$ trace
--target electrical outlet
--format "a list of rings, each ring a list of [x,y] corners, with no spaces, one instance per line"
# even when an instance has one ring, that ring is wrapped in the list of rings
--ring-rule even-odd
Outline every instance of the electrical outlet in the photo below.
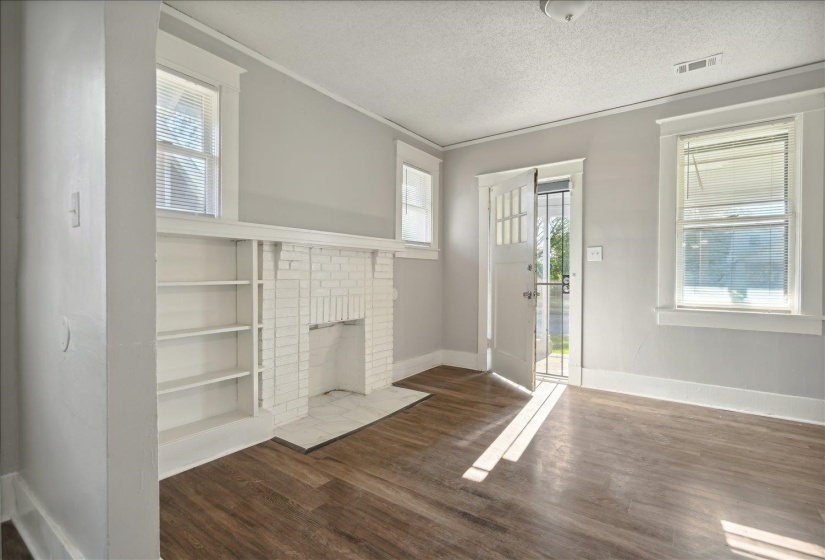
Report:
[[[602,261],[602,246],[596,246],[594,247],[587,247],[587,261]]]

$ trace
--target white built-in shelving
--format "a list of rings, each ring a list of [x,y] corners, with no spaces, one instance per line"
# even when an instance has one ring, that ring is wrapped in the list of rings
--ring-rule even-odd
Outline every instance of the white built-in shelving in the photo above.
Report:
[[[271,438],[273,425],[272,414],[259,407],[258,382],[262,367],[259,351],[264,330],[262,299],[264,291],[275,287],[275,280],[263,278],[261,267],[263,242],[289,243],[301,246],[396,252],[404,249],[402,241],[248,223],[159,215],[157,221],[157,368],[159,470],[162,478],[221,455]]]
[[[231,324],[229,325],[221,325],[210,327],[200,327],[167,331],[159,331],[157,334],[157,340],[160,341],[173,339],[224,333],[242,331],[251,329],[251,325],[245,325]]]
[[[254,418],[258,413],[257,379],[259,335],[261,323],[259,304],[258,241],[250,239],[229,239],[206,236],[183,236],[159,234],[157,242],[157,318],[158,370],[157,379],[159,442],[162,447],[245,419]]]

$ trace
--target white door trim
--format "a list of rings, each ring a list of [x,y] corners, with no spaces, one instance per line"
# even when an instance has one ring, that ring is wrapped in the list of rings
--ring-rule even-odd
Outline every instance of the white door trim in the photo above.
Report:
[[[569,361],[569,385],[581,386],[581,368],[583,260],[583,167],[585,158],[549,164],[528,167],[480,175],[476,175],[478,183],[479,263],[478,309],[477,368],[482,371],[489,371],[490,367],[488,349],[490,336],[489,309],[489,233],[490,187],[533,167],[538,168],[538,181],[567,178],[571,180],[571,234],[570,244],[572,257],[570,263],[571,302]]]

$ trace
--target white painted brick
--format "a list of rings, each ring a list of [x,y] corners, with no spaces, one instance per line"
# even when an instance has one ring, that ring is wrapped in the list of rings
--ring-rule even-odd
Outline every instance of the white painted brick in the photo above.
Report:
[[[290,279],[299,280],[301,277],[301,271],[295,270],[278,270],[278,280],[282,279],[286,280]]]
[[[275,362],[276,368],[287,365],[294,364],[298,364],[298,357],[295,353],[279,357],[275,356]],[[278,371],[276,369],[276,376],[278,375]]]

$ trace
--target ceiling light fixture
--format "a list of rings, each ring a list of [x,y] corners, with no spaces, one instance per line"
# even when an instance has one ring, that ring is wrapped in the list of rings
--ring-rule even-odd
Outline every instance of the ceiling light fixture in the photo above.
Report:
[[[540,0],[540,8],[547,16],[556,21],[564,23],[574,21],[580,17],[587,9],[593,0]]]

